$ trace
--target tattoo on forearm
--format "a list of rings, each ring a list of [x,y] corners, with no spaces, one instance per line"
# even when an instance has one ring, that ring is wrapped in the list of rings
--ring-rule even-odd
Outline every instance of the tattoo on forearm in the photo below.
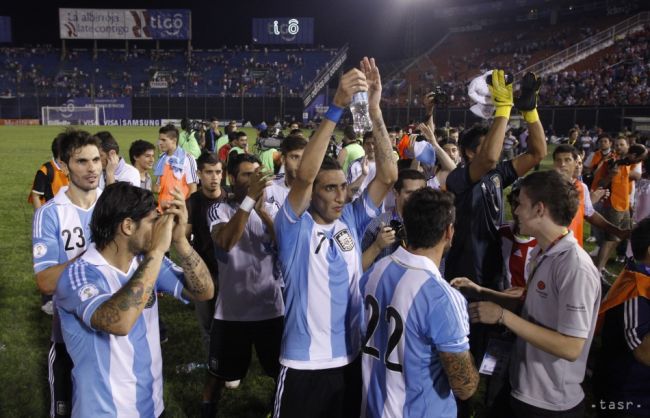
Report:
[[[373,133],[375,137],[375,156],[376,160],[390,164],[394,164],[391,146],[386,126],[381,116],[377,116],[372,119],[373,125]]]
[[[146,257],[140,264],[127,284],[120,289],[111,299],[103,303],[94,313],[92,319],[93,326],[98,329],[106,330],[111,328],[111,326],[119,322],[121,318],[121,313],[133,308],[139,309],[146,304],[153,289],[152,285],[146,285],[143,281],[144,272],[152,261],[152,257]]]
[[[440,358],[454,394],[460,398],[465,399],[471,396],[474,392],[478,384],[479,377],[471,353],[469,351],[461,353],[451,353],[439,352]]]
[[[194,294],[201,294],[205,292],[209,284],[208,281],[211,281],[211,277],[208,269],[204,262],[195,250],[192,249],[190,253],[186,256],[181,258],[181,267],[182,267],[186,283],[188,290]]]

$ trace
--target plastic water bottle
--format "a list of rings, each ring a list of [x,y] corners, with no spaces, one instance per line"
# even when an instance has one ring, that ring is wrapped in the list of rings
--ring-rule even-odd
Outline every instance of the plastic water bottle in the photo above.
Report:
[[[188,374],[192,372],[193,370],[198,369],[207,369],[207,364],[203,363],[192,362],[190,363],[177,365],[176,368],[176,373],[179,374]]]
[[[353,117],[353,129],[358,136],[362,136],[366,132],[372,130],[372,122],[370,118],[368,104],[368,93],[364,91],[354,94],[350,105],[350,109]]]

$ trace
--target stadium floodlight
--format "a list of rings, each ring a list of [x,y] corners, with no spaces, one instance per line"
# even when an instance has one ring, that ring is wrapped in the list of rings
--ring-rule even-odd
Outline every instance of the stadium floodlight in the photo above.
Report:
[[[69,104],[62,106],[46,106],[42,107],[42,117],[41,121],[42,125],[89,125],[100,126],[100,111],[103,115],[103,106],[92,105],[84,106],[76,106]]]

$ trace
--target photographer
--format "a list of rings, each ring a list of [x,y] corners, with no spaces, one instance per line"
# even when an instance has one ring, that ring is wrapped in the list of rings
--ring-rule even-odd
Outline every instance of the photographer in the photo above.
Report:
[[[185,152],[193,156],[195,160],[201,155],[201,150],[196,138],[191,128],[189,119],[183,118],[181,121],[181,130],[179,133],[178,143],[178,147],[182,148]]]
[[[209,129],[205,133],[205,143],[204,148],[208,151],[212,153],[216,151],[215,147],[218,140],[222,135],[221,131],[219,129],[219,122],[217,118],[213,116],[210,120]]]
[[[363,148],[360,144],[352,125],[347,125],[343,131],[342,148],[337,157],[338,162],[341,166],[344,173],[348,173],[348,169],[353,162],[365,156],[365,152]]]
[[[592,186],[592,191],[599,187],[610,189],[610,196],[604,200],[603,215],[607,221],[619,228],[624,229],[630,229],[630,195],[632,191],[631,181],[640,179],[640,174],[632,169],[632,165],[638,163],[645,155],[645,148],[635,146],[633,152],[629,152],[630,146],[626,137],[618,137],[614,143],[614,155],[609,159],[605,160],[595,174]],[[607,273],[604,269],[611,253],[619,241],[619,238],[611,234],[606,234],[604,241],[600,247],[596,264],[602,275]]]

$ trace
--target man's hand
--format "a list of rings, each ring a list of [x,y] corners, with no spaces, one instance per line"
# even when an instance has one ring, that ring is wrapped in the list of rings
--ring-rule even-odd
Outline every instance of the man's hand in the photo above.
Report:
[[[108,153],[107,157],[107,161],[106,170],[107,175],[113,176],[115,172],[119,162],[119,158],[121,158],[117,154],[115,150],[110,150]]]
[[[383,224],[380,225],[380,230],[374,242],[374,243],[380,251],[395,243],[396,239],[395,234],[395,230],[390,227]]]
[[[172,234],[172,241],[176,244],[187,239],[186,232],[188,221],[188,213],[183,194],[176,186],[171,192],[173,200],[165,202],[161,206],[163,209],[163,215],[169,215],[173,216],[174,224]]]
[[[258,168],[251,176],[247,195],[256,201],[261,200],[260,198],[263,196],[264,189],[272,184],[273,173],[268,171],[263,170]]]
[[[469,315],[471,323],[497,324],[503,317],[504,309],[500,306],[492,302],[474,302],[469,304]]]
[[[488,85],[494,104],[496,108],[495,117],[504,117],[508,119],[510,115],[511,109],[513,106],[513,90],[512,83],[506,85],[505,75],[504,70],[493,70],[491,79],[492,83]]]
[[[435,94],[434,92],[430,92],[425,95],[423,102],[426,111],[426,115],[430,118],[429,119],[433,124],[433,120],[432,116],[435,108],[435,101],[434,103]]]
[[[604,189],[606,188],[599,187],[594,191],[590,193],[590,197],[592,201],[592,203],[596,203],[602,200],[602,199],[606,199],[609,197],[610,193],[609,189]]]
[[[364,57],[360,64],[361,69],[365,75],[368,84],[369,106],[371,108],[379,108],[380,104],[382,89],[381,79],[378,68],[376,65],[374,58]]]
[[[467,297],[472,298],[477,298],[481,290],[481,286],[475,283],[468,278],[464,277],[458,277],[451,280],[450,285],[458,290]]]
[[[174,225],[174,214],[168,213],[160,216],[154,225],[152,231],[150,252],[157,252],[163,254],[169,250],[172,238],[172,232]]]
[[[368,84],[364,73],[357,69],[352,69],[343,75],[340,80],[335,94],[332,103],[340,108],[344,108],[349,105],[354,94],[361,91],[368,91]]]
[[[417,127],[418,130],[426,137],[429,142],[435,141],[436,140],[434,132],[433,125],[423,124],[425,123],[420,123]]]

